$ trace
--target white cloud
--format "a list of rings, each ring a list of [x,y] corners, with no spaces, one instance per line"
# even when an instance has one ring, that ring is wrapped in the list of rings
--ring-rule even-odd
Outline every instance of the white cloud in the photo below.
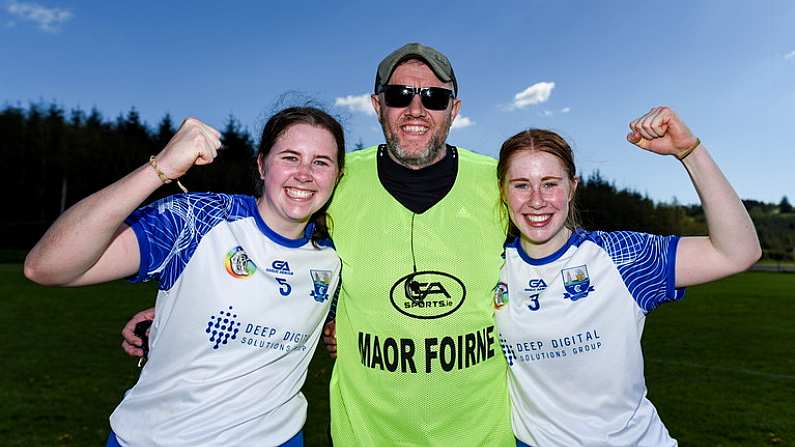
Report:
[[[475,124],[469,117],[465,117],[461,115],[457,115],[452,124],[450,129],[457,129],[469,127]]]
[[[72,12],[66,9],[54,8],[49,8],[35,3],[25,2],[18,2],[14,0],[10,0],[5,6],[6,11],[10,14],[24,20],[36,23],[40,30],[48,32],[57,32],[60,25],[72,19],[74,15]]]
[[[795,50],[793,50],[785,55],[784,57],[786,60],[795,59]]]
[[[539,104],[547,101],[548,100],[555,85],[555,82],[539,82],[532,85],[523,91],[516,94],[511,108],[523,108]]]
[[[560,110],[560,113],[569,113],[571,110],[571,108],[569,107],[565,107]]]
[[[355,112],[362,112],[369,115],[375,115],[375,111],[373,108],[369,93],[357,96],[350,95],[343,97],[337,97],[335,100],[335,106],[345,107]]]

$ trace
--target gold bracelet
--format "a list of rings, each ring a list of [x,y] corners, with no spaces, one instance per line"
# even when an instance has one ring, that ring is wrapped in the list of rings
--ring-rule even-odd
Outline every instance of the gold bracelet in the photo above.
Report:
[[[681,161],[689,155],[698,147],[701,145],[701,140],[697,137],[695,144],[681,153],[676,155],[677,159]]]
[[[152,155],[149,160],[149,165],[153,168],[160,179],[164,184],[168,184],[172,182],[172,181],[176,181],[178,186],[184,193],[188,192],[187,188],[181,184],[181,182],[177,179],[172,179],[168,177],[165,173],[160,170],[156,162],[156,156]]]

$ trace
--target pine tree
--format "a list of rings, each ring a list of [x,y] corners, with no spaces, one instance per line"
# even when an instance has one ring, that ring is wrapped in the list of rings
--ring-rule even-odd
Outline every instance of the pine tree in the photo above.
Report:
[[[781,199],[781,200],[778,206],[780,214],[781,213],[791,213],[793,212],[793,208],[791,204],[790,204],[786,195]]]
[[[159,148],[165,147],[176,132],[173,123],[171,116],[168,112],[163,118],[158,125],[157,132],[155,138],[157,144]]]

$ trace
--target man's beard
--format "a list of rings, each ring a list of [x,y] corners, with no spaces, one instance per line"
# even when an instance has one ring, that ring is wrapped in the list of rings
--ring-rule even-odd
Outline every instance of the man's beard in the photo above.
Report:
[[[381,123],[383,132],[386,139],[386,145],[389,153],[397,163],[411,169],[421,169],[431,165],[440,159],[439,154],[446,152],[446,140],[450,127],[450,120],[448,116],[442,125],[445,130],[432,138],[427,147],[419,153],[409,152],[401,147],[396,136],[388,131],[385,117],[382,116]]]

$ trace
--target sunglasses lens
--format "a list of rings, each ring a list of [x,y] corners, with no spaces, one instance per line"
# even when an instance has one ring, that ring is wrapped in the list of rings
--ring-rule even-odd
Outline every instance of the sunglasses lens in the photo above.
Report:
[[[450,100],[453,96],[452,90],[439,87],[431,87],[416,89],[410,86],[394,85],[386,85],[382,89],[387,107],[400,108],[407,107],[411,102],[415,94],[420,94],[421,100],[424,107],[429,110],[439,111],[447,108]]]
[[[414,95],[414,91],[409,87],[397,85],[385,85],[383,90],[385,101],[387,106],[397,108],[402,108],[409,105]]]
[[[443,110],[447,108],[450,99],[453,93],[448,89],[436,87],[431,87],[422,90],[421,95],[423,105],[426,109],[433,110]]]

